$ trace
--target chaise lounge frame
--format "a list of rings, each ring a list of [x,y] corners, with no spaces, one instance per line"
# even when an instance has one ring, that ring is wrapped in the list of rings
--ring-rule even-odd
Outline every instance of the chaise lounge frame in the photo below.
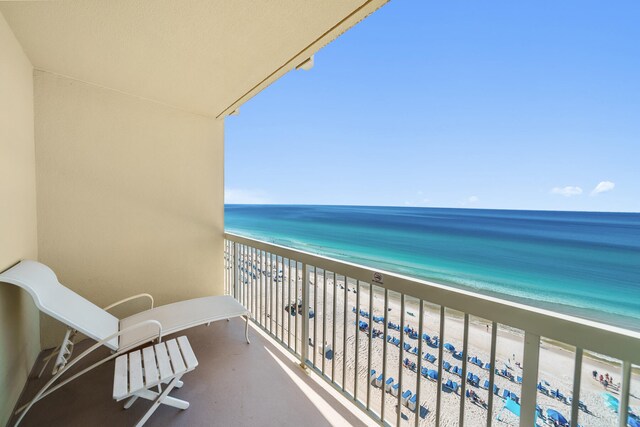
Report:
[[[145,343],[156,340],[160,342],[163,337],[186,329],[220,320],[238,317],[245,317],[245,340],[249,343],[248,331],[250,312],[231,296],[214,296],[198,298],[155,307],[153,297],[146,293],[135,295],[101,308],[60,284],[55,273],[47,266],[39,262],[31,260],[24,260],[0,274],[0,282],[16,285],[30,294],[39,310],[65,324],[68,328],[61,344],[45,360],[45,364],[40,372],[39,377],[51,359],[57,355],[52,377],[29,402],[16,410],[19,415],[15,427],[20,423],[30,408],[37,402],[87,372]],[[112,354],[54,385],[59,378],[67,372],[80,360],[101,346],[109,348]],[[108,312],[112,308],[138,298],[149,298],[151,308],[122,319],[117,318]],[[71,359],[77,333],[84,335],[97,342],[75,358]]]

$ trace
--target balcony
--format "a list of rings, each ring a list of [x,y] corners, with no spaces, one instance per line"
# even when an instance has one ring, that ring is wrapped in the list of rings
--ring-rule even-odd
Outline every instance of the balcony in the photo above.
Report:
[[[557,425],[606,426],[633,426],[640,403],[638,373],[640,334],[495,299],[227,233],[224,245],[224,289],[252,312],[251,345],[244,341],[244,323],[237,319],[186,331],[201,365],[184,378],[185,386],[171,394],[192,404],[187,411],[161,406],[147,425],[298,425],[301,418],[309,425],[502,425],[552,425],[556,416]],[[86,425],[98,417],[108,418],[112,425],[133,425],[149,407],[149,402],[138,402],[127,410],[110,398],[113,364],[108,362],[37,403],[20,425]],[[21,400],[24,404],[48,380],[30,379]],[[76,371],[109,354],[103,348],[82,363]],[[611,385],[605,387],[597,377],[602,374],[609,375]],[[89,347],[85,340],[78,347]]]

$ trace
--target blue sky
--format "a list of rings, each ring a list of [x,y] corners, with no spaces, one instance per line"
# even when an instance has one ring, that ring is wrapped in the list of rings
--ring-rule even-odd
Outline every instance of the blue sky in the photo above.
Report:
[[[241,107],[240,115],[225,119],[225,190],[227,203],[390,205],[516,209],[618,211],[640,211],[640,1],[441,2],[408,0],[394,0],[316,54],[312,71],[292,71]]]

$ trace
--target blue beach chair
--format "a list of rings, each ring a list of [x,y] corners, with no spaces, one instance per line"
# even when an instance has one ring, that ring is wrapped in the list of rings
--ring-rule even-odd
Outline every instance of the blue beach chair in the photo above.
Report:
[[[398,396],[399,388],[399,383],[395,383],[395,384],[391,386],[390,393],[392,396],[396,397]]]
[[[415,395],[412,395],[408,402],[407,406],[410,411],[415,412],[417,405],[417,394],[413,394]]]
[[[404,391],[401,397],[401,403],[406,406],[407,406],[409,398],[412,396],[412,391],[408,390]]]
[[[375,387],[380,388],[382,387],[383,377],[383,375],[381,374],[374,380],[373,384]]]
[[[390,392],[391,388],[394,383],[394,381],[393,377],[390,377],[386,380],[384,390],[385,388],[385,392]]]

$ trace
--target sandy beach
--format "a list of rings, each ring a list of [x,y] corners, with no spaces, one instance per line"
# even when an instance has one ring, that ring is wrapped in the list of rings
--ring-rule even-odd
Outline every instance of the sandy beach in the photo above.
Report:
[[[309,357],[316,367],[352,396],[357,385],[356,398],[377,414],[381,413],[383,403],[385,418],[395,425],[397,398],[370,384],[369,367],[379,375],[383,369],[383,336],[373,338],[369,362],[368,332],[357,330],[355,309],[357,301],[356,283],[350,281],[345,285],[340,277],[334,285],[333,274],[326,274],[326,302],[323,289],[325,281],[323,276],[311,274],[309,302],[315,316],[309,321],[310,337]],[[607,389],[598,381],[593,379],[592,371],[612,376],[614,385],[621,379],[621,365],[590,357],[586,351],[583,360],[580,399],[587,408],[579,412],[579,424],[585,427],[617,426],[617,414],[605,404],[604,392],[620,397],[614,386]],[[558,390],[567,398],[566,402],[538,392],[538,403],[545,415],[548,408],[555,409],[569,419],[571,410],[568,400],[572,396],[574,356],[573,352],[543,340],[541,344],[539,378],[548,390]],[[288,290],[288,270],[285,266],[281,281],[265,280],[261,287],[256,285],[255,289],[266,303],[255,314],[280,337],[283,328],[286,343],[291,320],[290,346],[300,350],[302,342],[295,343],[296,322],[299,335],[302,328],[301,315],[291,315],[285,309],[289,301],[296,301],[295,286],[291,280],[291,296]],[[402,360],[408,359],[410,363],[418,363],[418,357],[409,351],[402,350],[389,342],[386,347],[386,375],[398,383],[402,369],[402,391],[409,390],[414,394],[420,386],[420,425],[435,425],[437,383],[402,365]],[[498,327],[495,367],[508,370],[514,377],[513,381],[496,374],[495,382],[501,396],[506,389],[521,397],[521,387],[514,379],[523,373],[518,364],[522,363],[523,347],[523,334],[505,326]],[[489,322],[483,319],[470,317],[468,355],[489,363],[491,336]],[[444,337],[440,337],[440,344],[449,343],[459,351],[463,349],[463,314],[447,310],[445,314]],[[458,426],[461,398],[459,389],[457,393],[445,391],[441,394],[441,426]],[[370,317],[384,315],[384,290],[374,285],[373,309],[369,309],[369,285],[360,283],[360,309],[370,313]],[[482,405],[465,398],[465,426],[486,425],[488,412]],[[503,408],[506,400],[494,395],[492,425],[518,425],[518,417]],[[424,303],[424,332],[431,337],[439,335],[440,327],[439,307]],[[405,325],[418,330],[419,305],[417,299],[405,298]],[[389,307],[385,320],[399,325],[401,318],[400,296],[390,293]],[[640,412],[640,377],[635,373],[632,377],[630,405],[635,414]],[[467,362],[467,371],[478,376],[480,386],[489,378],[489,371]],[[479,402],[488,402],[488,390],[467,383],[467,389],[476,393]],[[451,351],[443,350],[443,360],[462,369],[462,360],[455,358]],[[413,425],[415,414],[402,405],[402,425]],[[384,323],[377,323],[361,315],[360,320],[366,322],[369,326],[384,332]],[[437,357],[440,350],[423,342],[422,355],[429,353]],[[450,379],[461,384],[461,377],[443,370],[443,383]],[[431,363],[421,357],[421,367],[437,370],[440,360]],[[404,333],[404,342],[418,348],[418,339],[412,339]],[[334,357],[330,360],[323,356],[323,349],[333,349]],[[400,339],[401,332],[388,328],[388,335]],[[302,277],[291,268],[291,277],[297,276],[300,285]],[[271,300],[271,316],[267,316],[269,309],[269,295]],[[267,287],[270,283],[273,287],[268,295]]]

